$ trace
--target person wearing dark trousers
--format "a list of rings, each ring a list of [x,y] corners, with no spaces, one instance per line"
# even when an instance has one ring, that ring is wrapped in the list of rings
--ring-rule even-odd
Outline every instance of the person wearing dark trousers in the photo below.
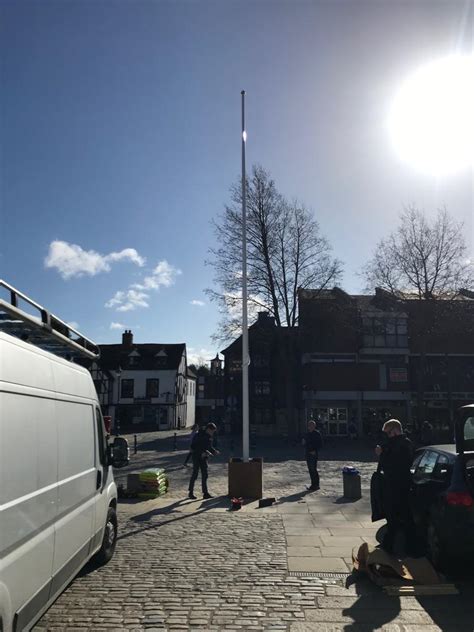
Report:
[[[208,423],[205,428],[201,429],[194,437],[191,446],[193,465],[193,469],[189,484],[189,498],[195,500],[194,490],[194,486],[200,471],[201,473],[201,481],[203,497],[204,499],[212,498],[208,491],[207,483],[208,475],[208,460],[209,456],[216,455],[220,452],[213,447],[213,436],[217,428],[214,423]]]
[[[303,439],[303,441],[305,448],[305,453],[307,465],[311,480],[311,485],[307,488],[311,491],[316,491],[320,489],[320,485],[319,474],[317,468],[319,451],[322,447],[322,438],[321,433],[317,430],[315,421],[311,420],[308,423],[308,431]]]
[[[397,536],[400,533],[404,535],[404,540],[405,553],[416,554],[418,546],[415,526],[409,504],[409,496],[411,484],[411,467],[413,459],[413,445],[403,432],[401,422],[395,419],[389,419],[383,426],[382,430],[386,438],[382,446],[378,445],[375,450],[379,458],[379,468],[384,474],[383,497],[383,503],[387,524],[387,529],[381,547],[387,552],[393,555]]]

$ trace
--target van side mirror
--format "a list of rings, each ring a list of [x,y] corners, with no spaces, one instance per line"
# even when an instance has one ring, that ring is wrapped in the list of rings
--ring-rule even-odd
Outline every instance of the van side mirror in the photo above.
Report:
[[[129,446],[127,440],[121,437],[116,437],[113,442],[109,447],[109,451],[110,457],[109,462],[113,467],[118,469],[124,467],[129,464],[130,457]]]

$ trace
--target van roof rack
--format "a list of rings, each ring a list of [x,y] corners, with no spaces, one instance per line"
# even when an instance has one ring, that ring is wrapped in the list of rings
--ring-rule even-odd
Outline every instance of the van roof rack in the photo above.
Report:
[[[92,359],[97,359],[100,355],[100,349],[94,342],[88,339],[68,324],[55,316],[43,307],[4,281],[0,279],[0,330],[17,337],[61,357],[72,359],[76,356],[86,357]]]

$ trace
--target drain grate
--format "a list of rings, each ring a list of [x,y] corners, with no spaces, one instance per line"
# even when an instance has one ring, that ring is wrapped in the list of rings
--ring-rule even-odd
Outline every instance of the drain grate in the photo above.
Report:
[[[290,571],[288,576],[295,577],[306,577],[320,579],[345,579],[352,573],[332,572],[321,572],[297,571]]]

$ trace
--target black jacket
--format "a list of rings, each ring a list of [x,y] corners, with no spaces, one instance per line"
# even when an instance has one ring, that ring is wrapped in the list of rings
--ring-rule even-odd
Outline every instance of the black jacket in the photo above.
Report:
[[[410,470],[413,460],[413,447],[411,441],[404,435],[398,435],[388,439],[384,446],[379,461],[380,467],[384,474],[385,485],[393,488],[404,489],[408,489],[411,484],[411,474]]]
[[[207,451],[211,452],[212,454],[216,454],[216,450],[212,446],[213,440],[211,436],[203,429],[198,432],[194,437],[191,444],[191,451],[194,458],[201,458],[203,454]]]
[[[311,432],[307,432],[304,438],[305,442],[305,452],[307,456],[311,452],[316,451],[316,455],[322,447],[322,438],[321,434],[317,429]]]

